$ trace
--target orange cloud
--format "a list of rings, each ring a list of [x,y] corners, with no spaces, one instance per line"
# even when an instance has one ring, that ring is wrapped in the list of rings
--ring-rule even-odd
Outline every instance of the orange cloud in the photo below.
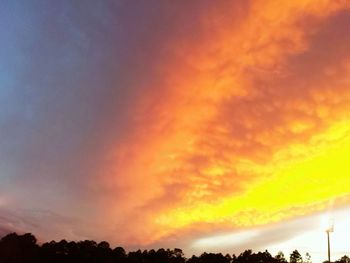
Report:
[[[109,215],[114,219],[120,240],[130,244],[148,244],[173,235],[179,231],[190,231],[200,224],[210,224],[210,228],[233,228],[267,224],[325,209],[329,201],[335,198],[345,197],[341,204],[348,203],[347,188],[350,182],[346,175],[350,170],[347,166],[350,150],[349,102],[350,98],[349,80],[350,56],[346,47],[350,44],[350,38],[341,34],[342,40],[337,48],[328,48],[335,40],[329,37],[330,32],[345,32],[338,19],[349,21],[349,1],[307,1],[256,1],[251,4],[218,5],[216,9],[198,14],[193,33],[196,37],[184,34],[164,43],[169,56],[162,64],[154,65],[160,85],[147,94],[147,87],[132,110],[133,128],[129,135],[116,143],[109,154],[109,160],[101,171],[101,181],[105,188],[115,190],[117,198],[108,202]],[[123,228],[124,224],[132,225],[126,232]],[[336,171],[336,177],[331,175]]]

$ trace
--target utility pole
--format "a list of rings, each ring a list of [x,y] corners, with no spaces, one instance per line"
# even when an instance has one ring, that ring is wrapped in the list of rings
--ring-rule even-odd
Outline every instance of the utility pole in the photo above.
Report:
[[[330,220],[329,223],[328,229],[326,231],[327,235],[328,247],[328,261],[329,263],[331,262],[330,253],[330,232],[334,232],[334,225],[333,220]]]
[[[328,262],[330,263],[331,262],[330,259],[330,231],[327,230],[326,233],[327,233],[328,247]]]

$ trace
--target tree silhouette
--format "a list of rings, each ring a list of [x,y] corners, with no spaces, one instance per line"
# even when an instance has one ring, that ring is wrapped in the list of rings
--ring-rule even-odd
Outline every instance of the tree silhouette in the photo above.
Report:
[[[125,263],[127,260],[127,256],[125,251],[124,248],[120,247],[115,247],[117,248],[113,249],[112,253],[113,257],[114,258],[116,262],[123,263]]]
[[[252,262],[253,257],[253,253],[252,250],[248,249],[249,250],[246,250],[238,256],[235,260],[236,263],[248,263]]]
[[[346,255],[344,255],[344,256],[339,259],[340,260],[335,261],[335,263],[350,263],[350,258]]]
[[[290,263],[302,263],[303,261],[301,254],[297,251],[299,250],[294,250],[290,255]]]
[[[279,251],[275,257],[276,261],[276,262],[281,263],[287,263],[287,261],[283,252]]]
[[[268,251],[253,253],[253,250],[246,250],[237,257],[233,254],[232,256],[228,254],[224,255],[220,253],[204,253],[199,256],[193,256],[188,259],[185,258],[182,250],[178,248],[172,250],[161,248],[156,251],[154,249],[141,251],[142,250],[132,251],[128,253],[121,247],[111,248],[108,242],[104,241],[97,243],[92,240],[77,241],[79,242],[62,240],[58,242],[54,241],[48,242],[39,246],[35,237],[31,234],[18,235],[14,232],[0,239],[0,263],[288,263],[281,251],[274,258]],[[312,259],[307,252],[304,262],[299,252],[295,249],[290,255],[290,263],[310,263]],[[350,257],[344,256],[334,263],[350,263]]]
[[[38,258],[39,248],[36,243],[37,241],[33,235],[28,233],[23,235],[18,235],[15,233],[11,233],[4,237],[0,241],[0,247],[1,263],[13,263],[24,262],[32,263],[36,262]]]
[[[311,256],[308,252],[305,254],[305,258],[304,263],[312,263]]]

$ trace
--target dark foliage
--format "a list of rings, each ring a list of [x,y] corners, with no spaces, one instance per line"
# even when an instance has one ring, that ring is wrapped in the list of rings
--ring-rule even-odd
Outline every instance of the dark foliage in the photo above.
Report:
[[[39,246],[35,237],[31,234],[17,235],[15,232],[4,237],[0,240],[0,263],[288,263],[281,251],[274,257],[267,251],[255,253],[251,250],[247,250],[237,256],[228,254],[224,256],[220,253],[206,253],[186,259],[181,249],[176,248],[172,250],[168,249],[148,250],[143,251],[139,250],[127,253],[122,247],[111,248],[109,244],[105,241],[98,243],[94,241],[88,240],[76,242],[69,242],[65,240],[48,242]],[[290,256],[290,262],[297,263],[309,263],[310,259],[308,255],[307,262],[303,260],[299,252],[295,249]],[[335,263],[350,263],[349,257],[344,256]]]

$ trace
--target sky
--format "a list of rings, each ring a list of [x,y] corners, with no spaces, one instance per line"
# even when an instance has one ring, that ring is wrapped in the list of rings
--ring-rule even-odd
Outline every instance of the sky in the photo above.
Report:
[[[350,71],[350,2],[346,0],[238,0],[234,1],[186,0],[45,1],[41,0],[19,1],[2,0],[0,7],[0,236],[12,231],[34,233],[41,242],[56,239],[80,240],[85,239],[105,240],[128,249],[168,247],[181,247],[188,256],[206,251],[218,251],[238,254],[246,249],[290,252],[295,249],[310,254],[316,263],[327,258],[325,229],[330,218],[334,221],[334,231],[331,235],[333,256],[339,257],[350,252],[345,240],[350,236]]]

